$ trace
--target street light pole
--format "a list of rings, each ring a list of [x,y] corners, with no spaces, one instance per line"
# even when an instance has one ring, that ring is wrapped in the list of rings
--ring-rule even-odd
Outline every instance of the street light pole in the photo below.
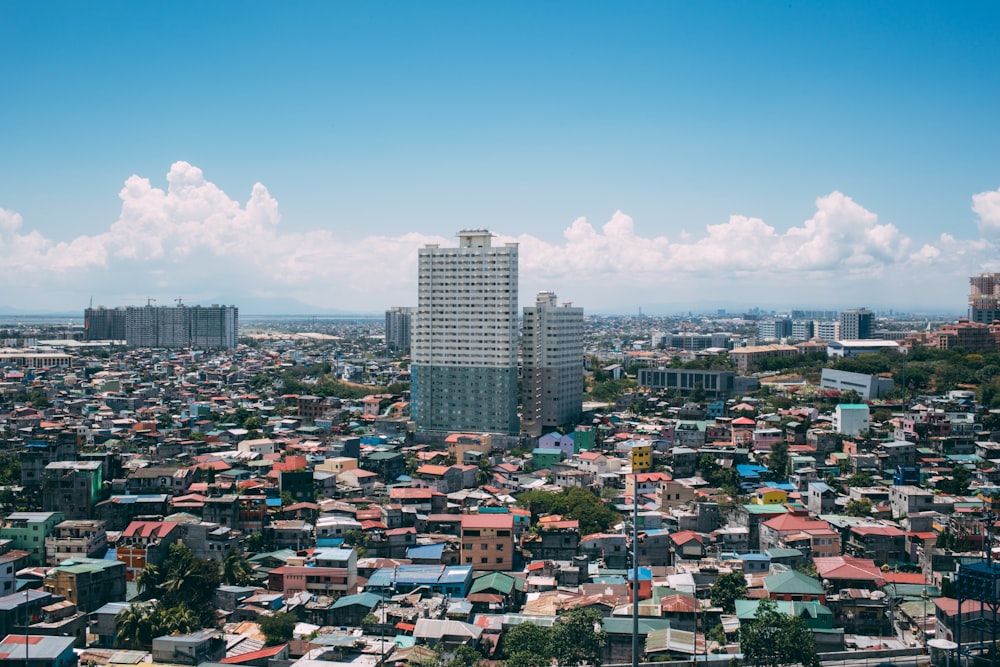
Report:
[[[638,555],[638,473],[633,471],[633,498],[632,555],[633,577],[632,585],[633,607],[632,648],[632,667],[638,667],[639,661],[639,578]]]

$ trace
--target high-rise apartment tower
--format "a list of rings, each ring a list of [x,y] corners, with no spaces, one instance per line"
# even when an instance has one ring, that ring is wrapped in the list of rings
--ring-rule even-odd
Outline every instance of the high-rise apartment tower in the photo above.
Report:
[[[560,426],[573,426],[579,420],[582,410],[583,388],[583,309],[567,303],[558,306],[554,292],[541,292],[537,295],[535,307],[524,307],[523,316],[522,360],[522,430],[536,436]]]
[[[385,312],[385,338],[388,349],[399,354],[408,354],[411,346],[411,334],[412,318],[415,308],[409,307],[393,307]]]
[[[873,313],[865,308],[854,309],[842,311],[840,315],[840,336],[839,340],[865,340],[870,339],[872,335]]]
[[[460,431],[517,434],[520,428],[517,415],[518,273],[518,250],[516,242],[493,248],[491,232],[477,229],[460,231],[458,248],[442,248],[433,243],[419,250],[418,301],[411,334],[412,415],[420,431]]]
[[[968,301],[969,311],[969,320],[976,323],[991,324],[996,320],[1000,319],[1000,273],[985,273],[970,278],[970,292]]]

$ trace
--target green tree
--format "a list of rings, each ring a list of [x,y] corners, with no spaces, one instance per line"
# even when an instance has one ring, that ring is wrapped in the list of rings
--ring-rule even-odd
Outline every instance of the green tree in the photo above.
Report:
[[[964,465],[957,465],[953,467],[951,477],[943,479],[937,483],[937,489],[945,493],[956,495],[967,495],[969,492],[969,485],[973,474]]]
[[[257,622],[258,626],[265,637],[267,647],[272,646],[287,642],[292,639],[294,628],[297,622],[297,618],[294,614],[287,612],[279,612],[271,615],[265,615],[258,617]]]
[[[848,516],[859,517],[870,516],[872,509],[872,503],[870,499],[866,498],[859,498],[848,501],[844,511]]]
[[[579,487],[572,487],[559,492],[531,491],[520,494],[517,500],[517,504],[530,510],[535,520],[540,515],[557,514],[561,515],[566,519],[579,521],[579,532],[584,535],[605,531],[620,520],[620,516],[612,510],[596,495],[590,491]]]
[[[717,577],[710,590],[710,596],[712,605],[723,609],[726,614],[735,614],[735,601],[739,599],[745,599],[747,595],[747,585],[744,575],[739,572],[731,572]]]
[[[705,453],[699,458],[698,467],[699,473],[700,471],[704,480],[711,480],[713,475],[721,468],[713,455],[709,453]]]
[[[149,625],[147,609],[133,603],[115,616],[115,646],[120,648],[139,649],[146,645],[147,640],[152,641],[148,636]]]
[[[222,564],[222,583],[229,585],[242,585],[247,583],[250,579],[253,571],[252,567],[241,552],[234,548],[227,551]]]
[[[601,624],[602,616],[596,608],[576,608],[561,614],[550,629],[549,647],[559,666],[578,666],[601,667],[604,649],[607,643],[607,635]]]
[[[547,665],[551,664],[551,656],[549,629],[530,622],[524,622],[512,627],[501,636],[500,653],[507,665],[517,665],[526,667]]]
[[[778,612],[776,602],[765,598],[760,603],[754,618],[740,626],[740,646],[746,664],[756,667],[781,667],[798,664],[804,667],[820,667],[820,662],[817,656],[814,637],[803,619]]]
[[[780,440],[773,445],[767,461],[770,473],[777,479],[785,479],[788,473],[789,459],[789,446],[786,441]]]
[[[158,566],[148,563],[138,572],[135,580],[140,599],[147,600],[156,596],[162,581],[162,576]]]
[[[874,479],[870,473],[866,472],[860,472],[851,476],[847,481],[848,487],[870,487],[875,485]]]

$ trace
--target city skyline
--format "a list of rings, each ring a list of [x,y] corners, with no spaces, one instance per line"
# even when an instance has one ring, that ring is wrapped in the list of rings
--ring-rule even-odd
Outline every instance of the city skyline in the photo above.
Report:
[[[147,302],[237,303],[245,313],[380,312],[416,302],[417,250],[428,243],[452,244],[455,228],[489,227],[501,243],[520,243],[522,307],[539,291],[550,290],[594,313],[646,313],[810,307],[964,313],[970,276],[1000,269],[1000,140],[992,130],[1000,62],[1000,8],[991,3],[782,4],[772,5],[636,3],[627,7],[549,3],[541,7],[441,4],[428,8],[390,2],[378,8],[306,3],[296,13],[262,3],[208,6],[182,4],[6,5],[0,11],[6,56],[0,62],[8,103],[0,111],[0,267],[1,309],[70,312],[94,305],[141,305]]]

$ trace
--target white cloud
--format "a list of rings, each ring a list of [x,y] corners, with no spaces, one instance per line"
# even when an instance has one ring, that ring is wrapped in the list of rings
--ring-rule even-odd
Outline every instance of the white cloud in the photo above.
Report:
[[[1000,189],[996,190],[979,193],[973,196],[973,210],[979,218],[979,229],[984,236],[996,237],[1000,232]]]
[[[237,303],[250,296],[294,299],[317,306],[375,313],[389,305],[415,302],[417,250],[427,243],[451,244],[453,240],[413,233],[393,237],[340,235],[326,229],[294,233],[282,229],[278,203],[260,182],[254,185],[246,202],[237,201],[185,161],[171,165],[164,189],[137,175],[128,178],[120,192],[121,214],[104,232],[67,241],[49,240],[36,230],[25,230],[21,215],[0,208],[0,281],[8,285],[31,285],[35,293],[0,300],[0,305],[43,307],[43,294],[70,294],[79,304],[51,304],[59,308],[83,304],[88,294],[104,294],[104,303],[136,303],[147,294],[160,294],[164,300],[182,294],[189,302],[201,295]],[[834,293],[875,306],[924,288],[927,297],[949,301],[966,290],[965,276],[984,270],[996,270],[1000,233],[1000,192],[978,193],[971,198],[983,238],[965,241],[944,233],[939,239],[915,241],[844,194],[836,191],[817,199],[812,217],[782,232],[760,219],[736,214],[699,232],[679,232],[673,241],[665,235],[643,234],[631,217],[619,211],[600,227],[581,217],[571,222],[557,244],[527,234],[497,239],[520,243],[522,300],[530,302],[536,289],[552,289],[584,306],[608,309],[619,303],[666,303],[712,298],[748,303],[781,302],[786,297],[820,305]],[[939,283],[956,282],[945,296]]]

